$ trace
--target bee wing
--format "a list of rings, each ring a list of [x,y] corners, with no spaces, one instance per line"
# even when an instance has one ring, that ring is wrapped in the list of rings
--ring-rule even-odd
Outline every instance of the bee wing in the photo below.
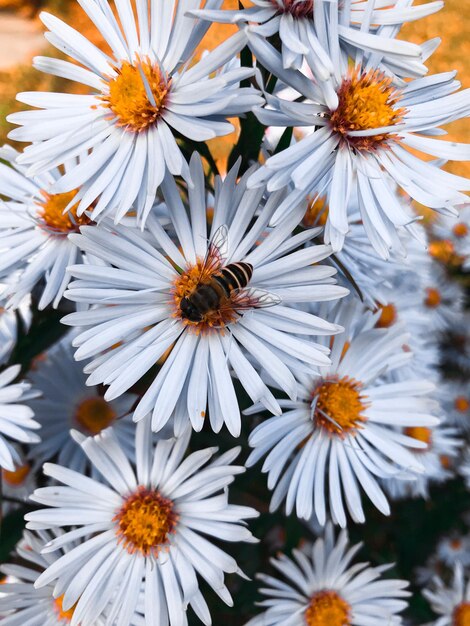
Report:
[[[208,245],[208,249],[204,261],[202,271],[210,274],[219,269],[223,266],[223,260],[227,258],[228,252],[228,229],[226,225],[221,225],[216,231],[211,238]]]
[[[243,310],[247,310],[255,308],[268,308],[279,304],[283,301],[278,295],[256,288],[232,290],[230,299],[232,307],[238,311]]]

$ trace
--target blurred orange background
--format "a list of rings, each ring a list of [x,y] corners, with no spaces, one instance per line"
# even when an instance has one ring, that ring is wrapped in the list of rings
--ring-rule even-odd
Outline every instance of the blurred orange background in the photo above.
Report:
[[[15,100],[17,91],[34,90],[63,90],[66,83],[53,77],[42,75],[30,67],[31,58],[36,54],[58,55],[57,51],[49,46],[42,36],[43,27],[36,15],[41,8],[58,14],[91,39],[100,44],[96,30],[78,4],[72,0],[0,0],[0,145],[4,144],[9,128],[4,116],[20,107]],[[470,56],[470,24],[468,4],[459,0],[447,0],[444,9],[437,14],[406,26],[400,36],[418,43],[437,36],[441,37],[442,43],[428,63],[431,73],[457,69],[463,87],[470,87],[470,71],[467,60]],[[210,142],[211,151],[222,167],[235,139],[233,135]],[[205,47],[212,48],[234,31],[234,27],[213,24],[204,43]],[[449,127],[449,139],[464,142],[470,142],[470,126],[467,119],[456,122]],[[450,171],[470,177],[470,163],[454,163],[447,166]],[[236,8],[239,0],[225,0],[224,8]]]

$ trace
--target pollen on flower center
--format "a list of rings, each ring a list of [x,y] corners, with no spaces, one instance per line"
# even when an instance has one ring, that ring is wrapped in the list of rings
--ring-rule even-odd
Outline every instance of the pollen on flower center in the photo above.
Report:
[[[57,621],[60,623],[70,623],[73,617],[74,612],[76,605],[67,610],[64,610],[63,605],[63,600],[64,596],[63,595],[58,598],[54,600],[53,604],[54,612],[56,613]]]
[[[109,94],[101,97],[104,105],[108,107],[116,117],[118,126],[122,126],[133,132],[140,132],[146,130],[149,126],[153,125],[162,113],[169,90],[169,83],[157,64],[153,64],[147,59],[134,64],[124,61],[120,67],[116,68],[117,76],[109,81]]]
[[[313,0],[271,0],[272,3],[281,11],[285,13],[290,13],[293,17],[298,18],[310,17],[313,18]]]
[[[393,304],[389,304],[383,305],[379,304],[378,308],[381,312],[379,319],[376,323],[376,327],[381,328],[388,328],[392,326],[396,322],[397,318],[397,312],[396,308]]]
[[[31,466],[27,463],[18,467],[13,471],[2,469],[2,477],[5,482],[12,486],[17,487],[23,484],[25,480],[29,474],[31,470]]]
[[[116,532],[119,540],[129,552],[133,553],[139,551],[145,556],[153,555],[157,556],[160,550],[168,544],[170,534],[175,533],[178,517],[174,510],[174,505],[172,501],[164,497],[157,491],[140,487],[137,491],[128,497],[114,518],[117,525]]]
[[[74,205],[64,214],[66,208],[73,200],[76,195],[78,190],[74,190],[69,192],[57,194],[49,194],[44,191],[41,192],[44,198],[42,202],[38,203],[38,211],[39,225],[47,231],[62,235],[78,231],[80,226],[89,224],[91,220],[84,214],[80,216],[77,215],[77,211],[78,203]]]
[[[94,396],[81,401],[76,408],[75,416],[75,420],[85,431],[91,435],[95,435],[111,425],[117,417],[116,413],[110,404],[100,396]]]
[[[453,615],[452,622],[452,626],[470,626],[470,603],[466,602],[459,605],[455,608]]]
[[[354,380],[345,377],[338,379],[324,380],[315,387],[312,396],[312,416],[316,424],[330,433],[342,436],[358,428],[366,419],[362,414],[365,408],[364,398],[361,394],[362,384]]]
[[[456,254],[454,244],[449,240],[439,240],[430,242],[428,249],[429,254],[438,261],[445,264],[450,264],[457,265],[461,263],[462,259]]]
[[[343,139],[355,149],[360,150],[371,151],[379,147],[383,147],[394,138],[387,131],[375,135],[365,136],[350,136],[351,131],[363,131],[397,125],[401,121],[406,109],[396,107],[401,97],[393,86],[391,79],[376,70],[365,73],[355,73],[344,79],[338,91],[339,104],[336,110],[330,114],[330,124],[333,130],[341,135]]]
[[[433,438],[431,429],[426,427],[408,427],[404,429],[405,434],[410,437],[418,440],[426,444],[428,446],[424,449],[416,449],[415,451],[416,453],[425,452],[432,447],[432,440]]]
[[[425,306],[429,308],[436,308],[440,305],[442,301],[442,297],[439,291],[435,288],[426,288],[426,296],[424,302]]]
[[[305,613],[305,622],[307,626],[351,626],[351,607],[339,594],[334,591],[321,591],[313,596]]]

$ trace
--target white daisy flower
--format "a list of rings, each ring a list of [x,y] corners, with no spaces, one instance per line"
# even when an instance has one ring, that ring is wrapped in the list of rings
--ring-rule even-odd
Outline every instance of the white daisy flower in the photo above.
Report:
[[[18,545],[16,551],[24,564],[1,564],[0,569],[8,577],[6,583],[1,588],[1,602],[0,615],[2,626],[64,626],[72,622],[75,607],[65,610],[62,603],[63,597],[52,583],[39,589],[34,587],[34,583],[40,572],[45,570],[59,558],[58,554],[42,553],[44,545],[56,538],[57,534],[39,530],[37,537],[32,533],[25,531],[23,540]],[[99,619],[93,623],[97,626],[104,626],[104,620]],[[61,548],[59,554],[63,554],[65,550]]]
[[[460,449],[464,444],[464,440],[462,439],[458,430],[446,425],[434,428],[424,427],[410,427],[403,429],[403,434],[424,443],[425,447],[414,452],[417,461],[424,466],[426,472],[413,475],[409,469],[404,479],[393,477],[383,482],[387,492],[393,499],[399,499],[411,497],[416,498],[429,498],[429,488],[432,483],[441,483],[453,477],[454,473],[448,470],[451,461],[457,457]]]
[[[447,587],[439,576],[435,576],[433,580],[433,585],[431,589],[424,589],[423,594],[430,604],[434,612],[440,616],[428,626],[466,626],[470,618],[470,583],[465,581],[463,568],[461,563],[457,563],[454,569],[454,578],[451,586]]]
[[[454,326],[462,315],[464,299],[464,293],[462,288],[456,281],[450,280],[448,275],[434,261],[433,266],[432,276],[425,281],[421,293],[422,301],[429,314],[431,328],[436,331],[443,331]]]
[[[303,365],[320,366],[329,364],[327,346],[312,342],[312,336],[338,333],[342,328],[293,307],[299,302],[330,301],[344,296],[348,290],[336,285],[333,276],[337,270],[318,264],[332,252],[329,245],[303,246],[318,234],[318,228],[292,235],[302,216],[298,211],[282,224],[268,231],[265,227],[285,192],[275,193],[263,204],[263,189],[246,190],[247,172],[237,184],[238,166],[234,167],[223,182],[217,178],[212,222],[207,225],[204,179],[200,157],[194,156],[190,171],[196,187],[189,190],[189,208],[185,208],[173,179],[166,176],[162,188],[176,235],[174,241],[152,215],[147,221],[148,237],[122,227],[84,228],[73,240],[83,250],[114,266],[73,266],[68,269],[77,280],[71,283],[66,296],[76,302],[93,305],[91,309],[66,316],[63,323],[87,328],[74,341],[77,360],[95,357],[84,369],[90,375],[87,384],[103,383],[109,386],[104,399],[111,400],[121,395],[137,381],[171,348],[171,352],[136,408],[134,419],[139,420],[152,411],[152,430],[161,430],[176,409],[175,434],[179,433],[190,420],[194,429],[201,430],[208,410],[211,426],[217,433],[225,423],[234,436],[240,435],[241,423],[238,403],[231,376],[232,370],[254,402],[260,402],[273,413],[281,413],[279,404],[256,371],[262,367],[293,400],[298,390],[292,369]],[[255,366],[246,358],[251,356]]]
[[[458,561],[465,567],[470,566],[470,535],[463,536],[455,533],[453,534],[442,538],[437,545],[436,554],[438,559],[447,566],[453,568]]]
[[[34,411],[36,421],[41,425],[41,442],[30,448],[29,457],[40,463],[57,458],[59,463],[84,474],[89,466],[88,459],[81,449],[70,435],[70,429],[76,429],[85,436],[93,436],[112,425],[117,438],[128,456],[132,454],[134,426],[130,412],[137,399],[136,395],[128,393],[109,403],[102,397],[97,387],[87,387],[85,375],[80,364],[74,360],[72,343],[73,333],[69,333],[38,360],[35,367],[30,371],[28,376],[35,388],[41,392],[42,397],[28,403]]]
[[[245,468],[231,465],[240,449],[234,449],[210,462],[217,448],[196,451],[185,458],[190,428],[179,440],[160,440],[155,447],[150,436],[149,421],[139,422],[136,431],[136,469],[130,464],[111,428],[92,438],[76,436],[85,452],[102,477],[101,481],[89,479],[71,470],[48,463],[44,465],[44,473],[65,486],[39,488],[31,499],[50,507],[26,514],[28,528],[36,530],[76,526],[46,546],[46,553],[69,546],[77,539],[81,539],[80,545],[71,549],[41,574],[34,585],[40,589],[54,581],[63,596],[62,607],[67,610],[74,606],[74,624],[95,624],[107,606],[107,622],[127,626],[138,604],[141,587],[144,583],[146,622],[187,626],[186,610],[189,604],[204,625],[211,624],[209,611],[199,587],[198,574],[228,604],[233,603],[224,582],[224,573],[240,573],[236,561],[204,536],[232,542],[256,542],[243,520],[259,515],[253,508],[228,504],[228,486]]]
[[[458,218],[453,217],[439,216],[431,225],[432,240],[429,246],[429,253],[437,260],[449,265],[463,265],[464,268],[470,268],[470,204],[466,204],[461,210]]]
[[[298,93],[293,101],[266,94],[268,108],[256,109],[257,117],[266,125],[289,127],[315,127],[314,131],[293,145],[273,156],[252,176],[249,183],[252,188],[267,181],[269,190],[276,190],[291,182],[296,189],[279,208],[274,217],[273,224],[283,218],[300,199],[308,196],[327,195],[329,207],[325,236],[335,250],[341,249],[349,229],[349,205],[352,197],[357,193],[359,208],[366,232],[374,247],[382,256],[387,257],[396,237],[395,230],[401,227],[408,228],[417,217],[397,200],[395,191],[397,185],[413,199],[424,205],[450,215],[457,214],[455,206],[467,202],[467,196],[460,191],[470,189],[470,181],[439,169],[442,161],[425,162],[409,150],[416,150],[446,160],[466,160],[470,158],[470,146],[436,139],[442,125],[470,114],[470,90],[457,92],[460,85],[452,72],[411,80],[398,89],[390,77],[383,73],[377,61],[350,68],[339,50],[332,46],[335,75],[330,80],[318,85],[307,76],[292,70],[279,71],[282,57],[259,35],[250,33],[250,44],[259,60],[275,75]]]
[[[42,110],[17,113],[9,116],[8,120],[21,126],[10,133],[12,139],[34,142],[17,161],[30,166],[29,173],[39,174],[84,153],[88,155],[52,185],[52,193],[69,193],[79,186],[77,216],[89,208],[93,219],[105,212],[120,221],[132,207],[143,223],[154,202],[157,189],[167,172],[190,180],[188,166],[176,138],[203,141],[232,132],[234,127],[226,118],[244,113],[263,101],[253,87],[239,88],[240,81],[253,74],[253,69],[230,65],[226,71],[213,74],[233,58],[246,44],[246,34],[239,32],[197,62],[193,61],[194,52],[210,24],[185,16],[187,10],[199,7],[202,0],[137,0],[118,0],[116,17],[107,0],[81,0],[80,4],[97,27],[112,51],[112,57],[105,54],[73,28],[48,13],[41,13],[41,19],[49,30],[45,38],[77,63],[37,56],[33,64],[39,70],[86,85],[93,90],[91,95],[31,92],[18,94],[18,100]],[[208,0],[206,8],[218,8],[223,0]]]
[[[393,566],[389,564],[371,568],[368,563],[350,564],[363,544],[349,546],[347,533],[343,530],[335,540],[332,525],[327,525],[324,538],[319,538],[313,545],[301,550],[293,550],[293,560],[282,554],[270,563],[280,572],[284,580],[262,574],[257,576],[266,586],[259,591],[266,597],[259,605],[266,608],[265,612],[251,620],[246,626],[370,626],[375,625],[400,626],[403,620],[398,614],[408,606],[404,598],[409,596],[407,581],[395,579],[381,579],[382,574]]]
[[[467,489],[470,490],[470,452],[467,450],[463,458],[459,467],[459,473],[464,479]]]
[[[358,49],[367,55],[380,54],[384,66],[390,71],[400,75],[405,70],[422,76],[427,70],[422,64],[423,54],[418,46],[394,38],[403,24],[432,14],[441,9],[444,2],[431,2],[416,7],[406,6],[396,1],[388,4],[373,2],[368,5],[364,0],[342,3],[324,0],[261,0],[254,0],[248,9],[232,10],[199,10],[191,13],[206,19],[224,23],[250,24],[253,31],[264,37],[280,36],[283,68],[301,68],[303,60],[307,59],[317,80],[325,80],[334,73],[333,63],[326,52],[328,37],[336,38],[339,45],[353,57]]]
[[[20,456],[14,446],[9,440],[30,444],[40,442],[40,437],[34,431],[40,428],[40,424],[32,419],[34,415],[32,409],[24,404],[30,399],[37,397],[38,393],[31,390],[31,384],[24,381],[13,383],[21,371],[21,365],[15,365],[3,370],[0,374],[0,467],[10,471],[15,471],[17,465],[21,465],[22,461]]]
[[[468,382],[450,381],[445,380],[439,387],[439,400],[447,421],[469,433],[470,430],[470,391]]]
[[[329,511],[333,522],[345,527],[347,522],[345,506],[356,523],[366,521],[360,496],[362,489],[379,510],[387,516],[390,512],[389,504],[376,479],[402,475],[410,471],[423,472],[424,468],[412,450],[426,447],[424,443],[397,431],[396,427],[432,427],[440,421],[431,414],[436,408],[435,403],[427,396],[434,386],[423,379],[391,383],[383,379],[384,372],[402,366],[410,356],[400,349],[407,337],[399,326],[388,329],[373,328],[374,318],[361,308],[351,305],[341,306],[335,320],[347,329],[333,339],[331,366],[322,368],[319,373],[298,372],[299,388],[297,401],[280,400],[284,414],[268,419],[255,428],[248,441],[254,449],[246,463],[249,467],[267,454],[261,471],[268,473],[268,487],[274,491],[270,510],[276,510],[285,498],[287,515],[295,510],[297,516],[308,520],[314,515],[323,526]],[[256,404],[248,412],[253,413],[263,408]],[[356,323],[362,324],[362,328],[354,329]]]
[[[84,261],[83,255],[68,238],[69,233],[78,231],[80,225],[92,222],[85,214],[78,218],[76,211],[77,203],[64,215],[64,209],[72,202],[78,190],[56,194],[51,193],[51,188],[61,175],[59,169],[30,179],[26,174],[26,167],[14,164],[19,153],[9,146],[4,146],[0,151],[0,157],[10,165],[0,163],[0,194],[6,199],[0,203],[0,275],[11,277],[3,292],[9,307],[17,308],[43,278],[45,283],[38,305],[38,309],[43,309],[51,303],[57,307],[67,286],[69,279],[66,270],[68,265]],[[78,164],[80,160],[74,159],[72,163]]]

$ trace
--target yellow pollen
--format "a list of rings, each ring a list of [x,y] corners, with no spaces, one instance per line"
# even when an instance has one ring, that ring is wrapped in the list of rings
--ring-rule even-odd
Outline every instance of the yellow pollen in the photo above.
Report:
[[[169,535],[175,532],[178,518],[172,501],[162,496],[159,492],[140,487],[137,491],[128,497],[113,519],[117,524],[116,532],[119,540],[130,553],[138,551],[145,556],[153,555],[157,556],[160,550],[169,544]]]
[[[464,223],[459,223],[455,225],[454,226],[452,230],[452,231],[455,237],[459,238],[463,238],[467,236],[469,233],[469,227]]]
[[[63,608],[63,602],[64,594],[58,598],[54,600],[54,610],[57,616],[57,619],[59,622],[70,623],[72,619],[76,605],[76,604],[71,608],[66,611]]]
[[[48,231],[52,231],[58,234],[66,234],[78,231],[80,226],[89,224],[91,220],[85,215],[77,216],[77,212],[78,203],[74,205],[64,214],[66,208],[76,195],[78,190],[74,190],[69,192],[52,195],[42,191],[44,201],[38,204],[38,215],[41,227]]]
[[[457,606],[454,611],[452,621],[452,626],[470,626],[470,604],[468,601]]]
[[[328,217],[328,207],[325,197],[319,197],[315,199],[309,199],[307,209],[302,221],[303,226],[309,228],[319,226],[323,226],[326,224]]]
[[[376,323],[376,327],[381,328],[388,328],[392,326],[396,322],[397,318],[397,312],[396,307],[392,304],[380,305],[379,303],[378,307],[381,311],[380,317]]]
[[[362,413],[366,407],[361,391],[362,384],[354,380],[344,377],[336,380],[326,380],[317,385],[312,394],[313,417],[316,424],[332,434],[343,436],[361,427],[366,420]]]
[[[31,468],[29,464],[25,464],[18,467],[13,471],[9,471],[4,469],[2,470],[2,474],[3,480],[7,483],[12,486],[17,487],[23,484],[30,472]]]
[[[111,425],[117,417],[116,413],[109,403],[100,396],[95,396],[81,401],[78,406],[75,413],[75,419],[82,428],[91,435],[95,435]]]
[[[466,413],[470,408],[470,399],[464,396],[459,396],[455,399],[454,404],[454,406],[457,411],[462,413]]]
[[[152,64],[149,60],[137,61],[136,65],[124,61],[120,68],[115,68],[118,75],[109,82],[109,94],[101,97],[105,107],[108,107],[117,118],[117,125],[125,127],[133,132],[140,132],[145,130],[156,122],[163,110],[170,86],[157,64]],[[147,84],[146,88],[142,74],[144,75]],[[152,97],[147,93],[147,89],[151,91]]]
[[[440,292],[435,288],[426,288],[426,297],[423,303],[429,308],[436,308],[442,303],[442,298]]]
[[[365,73],[354,72],[349,78],[344,79],[338,92],[339,104],[336,110],[331,113],[330,122],[332,129],[336,132],[355,149],[360,150],[371,151],[379,147],[383,147],[394,138],[387,132],[365,137],[356,137],[348,134],[352,131],[360,131],[385,127],[394,126],[400,123],[406,111],[406,108],[396,108],[401,96],[392,84],[392,80],[376,70]]]
[[[428,247],[428,251],[431,257],[444,264],[459,265],[463,262],[463,258],[456,254],[455,248],[453,244],[450,240],[437,240],[430,243]]]
[[[305,622],[307,626],[351,626],[351,607],[339,594],[334,591],[321,591],[313,596],[305,613]]]
[[[426,451],[430,449],[432,445],[432,430],[428,428],[424,427],[407,427],[404,431],[406,435],[427,444],[427,449],[416,449],[415,452],[417,453]]]

